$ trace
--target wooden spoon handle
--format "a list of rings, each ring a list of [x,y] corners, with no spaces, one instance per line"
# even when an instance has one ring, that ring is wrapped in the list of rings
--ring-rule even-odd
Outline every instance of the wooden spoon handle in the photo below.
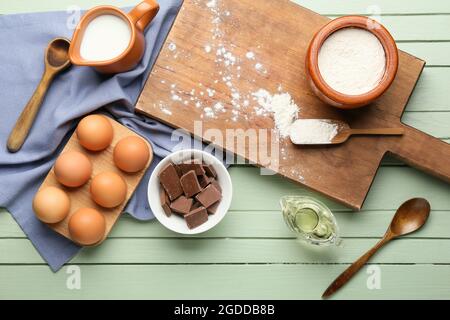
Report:
[[[405,131],[404,128],[376,128],[374,129],[351,129],[350,133],[353,135],[403,135]]]
[[[7,147],[10,152],[14,153],[20,150],[32,126],[50,84],[54,76],[54,72],[46,70],[37,88],[19,117],[8,139]]]
[[[385,237],[365,254],[362,256],[350,266],[340,275],[335,279],[333,283],[329,286],[323,294],[321,298],[327,298],[333,294],[346,284],[350,280],[368,261],[381,247],[387,243],[391,239]]]

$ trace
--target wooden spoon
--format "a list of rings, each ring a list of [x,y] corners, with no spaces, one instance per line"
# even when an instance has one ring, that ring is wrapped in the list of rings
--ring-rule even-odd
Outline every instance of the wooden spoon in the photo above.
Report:
[[[408,201],[401,205],[397,211],[384,237],[369,251],[355,262],[339,276],[337,278],[327,289],[323,294],[321,298],[328,298],[337,291],[349,281],[357,271],[359,271],[372,256],[382,247],[390,241],[401,236],[409,234],[418,230],[426,223],[430,213],[430,204],[426,199],[416,198]]]
[[[291,139],[294,144],[301,145],[324,145],[341,144],[345,142],[353,135],[404,135],[404,128],[386,128],[364,129],[352,129],[347,123],[338,120],[322,119],[302,119],[296,121],[296,122],[291,130]],[[316,122],[326,126],[333,126],[336,128],[337,132],[331,139],[318,135],[317,138],[311,137],[302,137],[301,132],[302,129],[311,130],[311,121],[316,121]],[[295,136],[292,130],[300,130]]]
[[[56,38],[50,42],[46,50],[45,57],[45,71],[40,82],[33,95],[18,119],[8,139],[7,146],[8,150],[13,153],[20,150],[32,126],[47,91],[52,81],[56,75],[67,68],[71,65],[69,58],[68,52],[70,44],[69,40],[62,38]]]

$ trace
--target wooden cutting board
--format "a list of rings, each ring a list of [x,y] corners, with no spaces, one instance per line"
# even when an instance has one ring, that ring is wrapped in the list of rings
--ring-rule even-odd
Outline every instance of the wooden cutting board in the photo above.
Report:
[[[185,0],[185,1],[137,104],[137,111],[210,141],[253,162],[257,165],[271,168],[281,175],[330,197],[354,209],[361,208],[385,153],[391,153],[409,164],[440,178],[450,181],[450,145],[401,123],[401,117],[426,62],[400,51],[400,64],[397,78],[387,93],[374,104],[362,109],[350,111],[337,110],[320,102],[311,91],[306,81],[304,65],[306,50],[313,36],[329,19],[286,0],[255,1],[251,0],[221,0],[211,1]],[[280,140],[279,153],[279,163],[266,163],[262,157],[250,153],[249,145],[242,148],[213,137],[207,129],[217,129],[225,137],[227,129],[266,129],[275,127],[271,117],[255,116],[251,93],[263,88],[275,94],[279,88],[284,92],[289,92],[300,107],[299,118],[326,118],[346,120],[353,128],[405,127],[406,133],[403,137],[354,137],[344,145],[329,147],[296,147],[286,140]],[[202,121],[202,130],[194,130],[195,121]],[[212,107],[213,115],[205,113],[205,107]],[[237,108],[236,103],[240,106],[239,117],[235,118]]]
[[[62,221],[56,224],[47,224],[50,228],[67,238],[71,239],[68,228],[68,223],[72,215],[79,209],[89,207],[97,210],[105,217],[106,223],[106,229],[104,237],[97,245],[103,242],[111,231],[114,225],[119,218],[129,200],[130,199],[152,161],[153,157],[152,146],[144,139],[143,139],[148,145],[151,156],[144,170],[132,174],[123,172],[114,165],[113,158],[113,151],[116,144],[122,139],[129,136],[136,136],[142,138],[137,134],[114,120],[108,118],[112,125],[114,130],[114,137],[112,143],[106,150],[99,152],[91,152],[83,148],[79,143],[76,133],[71,136],[62,153],[73,151],[77,151],[86,155],[92,161],[93,169],[91,179],[100,173],[111,171],[116,173],[123,177],[127,185],[127,195],[125,201],[117,207],[113,208],[104,208],[98,205],[92,200],[89,189],[91,180],[81,187],[77,188],[67,188],[60,184],[56,179],[54,172],[52,168],[40,188],[51,186],[63,189],[69,195],[71,202],[71,209],[69,215]]]

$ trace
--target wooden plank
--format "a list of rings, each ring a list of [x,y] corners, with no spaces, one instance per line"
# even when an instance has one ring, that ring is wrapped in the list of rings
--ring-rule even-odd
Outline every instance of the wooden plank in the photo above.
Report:
[[[423,59],[427,62],[426,68],[429,67],[446,66],[450,66],[450,42],[401,42],[396,44],[400,49]]]
[[[428,199],[431,203],[434,210],[448,210],[450,207],[450,185],[437,180],[409,167],[381,167],[378,172],[371,190],[365,203],[364,210],[394,210],[398,208],[401,203],[407,199],[420,196]],[[231,210],[279,210],[278,202],[282,195],[311,195],[322,200],[334,210],[341,210],[345,208],[314,193],[309,192],[293,183],[287,181],[278,176],[260,176],[260,169],[254,168],[233,167],[230,170],[234,185],[234,196]]]
[[[417,41],[450,40],[450,35],[447,31],[450,20],[450,16],[442,15],[434,16],[421,15],[417,16],[390,16],[382,17],[381,22],[387,26],[392,32],[396,40],[405,41]],[[67,0],[53,0],[51,1],[39,2],[39,5],[33,5],[31,1],[0,2],[0,12],[4,14],[23,12],[58,10],[65,10],[69,8],[73,8],[73,1]],[[340,3],[339,6],[346,9],[350,12],[365,13],[360,8],[366,8],[374,3],[370,1],[364,1],[354,0],[355,4],[347,6],[344,1],[337,1],[322,0],[322,2],[327,1],[326,5],[320,4],[311,7],[311,3],[316,0],[310,0],[306,7],[309,7],[316,10],[322,14],[340,14],[339,10],[326,9],[327,7],[334,8],[328,3]],[[408,0],[396,1],[384,0],[385,3],[392,3],[397,8],[403,8],[403,11],[395,10],[399,13],[416,13],[420,14],[429,12],[423,7],[428,7],[427,3],[420,0],[414,0],[412,4],[402,5],[401,3]],[[139,2],[134,0],[119,1],[107,0],[108,1],[94,0],[78,0],[76,6],[83,8],[89,8],[96,5],[109,3],[114,5],[123,6],[131,6]],[[437,3],[430,7],[433,14],[437,10],[440,12],[449,13],[449,4],[442,1],[434,0]],[[320,8],[325,10],[318,10]]]
[[[425,1],[421,0],[377,0],[375,3],[371,0],[294,0],[294,2],[325,15],[336,14],[342,15],[349,14],[379,14],[378,7],[381,9],[381,14],[427,14],[450,13],[450,5],[448,1],[436,0]],[[90,8],[98,5],[111,4],[117,6],[132,6],[140,2],[140,0],[78,0],[75,2],[72,0],[50,0],[40,1],[37,3],[33,0],[17,0],[19,1],[0,2],[0,13],[32,12],[56,10],[63,10],[74,4],[82,8]]]
[[[434,15],[428,16],[421,15],[417,16],[390,16],[382,17],[380,21],[383,25],[387,27],[397,41],[446,41],[450,40],[450,34],[448,31],[448,27],[450,24],[450,15]]]
[[[418,82],[417,87],[410,100],[406,109],[406,111],[450,111],[450,100],[445,89],[450,87],[450,68],[426,68]]]
[[[402,119],[403,123],[407,124],[420,130],[431,135],[441,139],[446,139],[450,138],[450,112],[405,112],[405,113]]]
[[[208,232],[194,236],[196,238],[295,238],[295,234],[287,228],[279,211],[231,211],[218,226]],[[340,228],[342,237],[382,237],[395,212],[390,210],[388,211],[364,211],[360,213],[342,212],[334,212]],[[148,222],[140,222],[128,215],[124,215],[118,222],[109,236],[110,239],[117,238],[186,238],[175,233],[169,231],[156,221]],[[413,238],[417,237],[424,238],[442,238],[449,239],[448,225],[450,225],[450,210],[446,211],[433,211],[430,219],[419,234],[413,234],[407,237]],[[0,238],[25,238],[24,233],[8,213],[0,214]]]
[[[187,264],[240,263],[351,263],[375,244],[379,239],[345,239],[341,248],[332,247],[326,248],[307,246],[294,239],[209,239],[185,239],[181,241],[177,239],[107,239],[100,247],[86,247],[70,262],[76,264]],[[392,264],[417,263],[427,263],[450,264],[450,239],[400,239],[389,245],[373,258],[372,263],[388,263]],[[43,261],[28,239],[0,239],[0,264],[42,264]]]
[[[328,285],[345,267],[344,265],[109,265],[99,266],[84,265],[74,270],[80,270],[81,289],[68,290],[67,283],[71,281],[74,267],[65,267],[55,275],[45,266],[0,266],[0,299],[172,299],[231,299],[320,299],[321,293]],[[380,271],[380,290],[370,290],[367,286],[368,278],[373,271],[367,267],[360,271],[344,289],[338,292],[333,299],[450,299],[450,266],[446,265],[383,265],[369,267]]]
[[[371,193],[370,192],[364,210],[395,210],[403,201],[416,196],[421,196],[427,198],[431,203],[434,210],[450,210],[450,199],[448,196],[450,189],[449,185],[426,175],[408,167],[381,167],[379,171]],[[343,207],[314,193],[309,192],[293,183],[287,181],[278,176],[261,176],[259,169],[252,167],[235,166],[230,169],[234,187],[234,196],[231,210],[236,211],[278,211],[279,207],[278,202],[281,196],[290,194],[305,195],[311,195],[322,200],[334,210],[348,210]]]
[[[378,1],[362,0],[292,0],[294,2],[325,15],[338,15],[361,14],[368,15],[404,14],[425,14],[450,13],[450,3],[446,1],[434,0],[429,1],[417,0],[376,0]]]

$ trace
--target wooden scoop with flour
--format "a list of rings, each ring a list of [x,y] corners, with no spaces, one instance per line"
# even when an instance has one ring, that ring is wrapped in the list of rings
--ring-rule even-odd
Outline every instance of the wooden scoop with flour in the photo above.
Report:
[[[290,130],[290,137],[292,142],[297,145],[326,145],[341,144],[345,142],[353,135],[404,135],[404,128],[385,128],[363,129],[352,129],[347,123],[338,120],[322,119],[300,119],[293,124]]]

